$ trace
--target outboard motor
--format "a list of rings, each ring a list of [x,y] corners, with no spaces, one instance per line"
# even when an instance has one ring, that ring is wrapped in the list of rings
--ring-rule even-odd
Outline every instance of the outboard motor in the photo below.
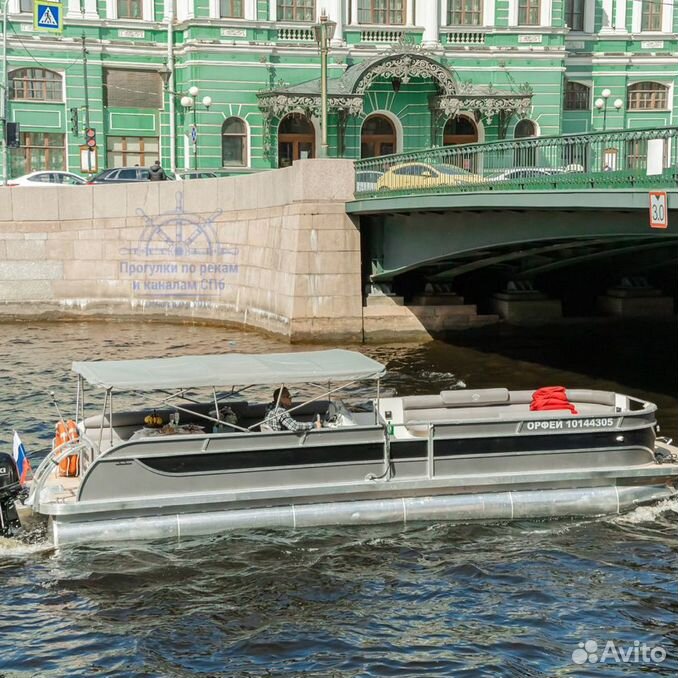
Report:
[[[20,529],[20,523],[15,504],[16,499],[26,494],[20,483],[17,467],[12,455],[4,452],[0,452],[0,536],[5,537],[11,537]]]

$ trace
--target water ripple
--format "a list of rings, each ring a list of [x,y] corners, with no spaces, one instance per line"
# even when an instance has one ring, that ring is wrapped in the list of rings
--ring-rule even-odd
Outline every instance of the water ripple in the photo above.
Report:
[[[672,500],[613,518],[462,525],[441,524],[314,529],[302,532],[262,531],[192,539],[179,544],[162,542],[88,546],[54,552],[39,533],[26,541],[0,540],[1,615],[0,675],[47,678],[108,676],[125,678],[203,676],[451,676],[524,678],[528,677],[678,675],[678,501]],[[75,391],[68,372],[72,359],[113,359],[239,350],[245,352],[289,350],[288,346],[271,338],[219,328],[113,323],[52,325],[35,323],[0,326],[0,350],[12,358],[0,366],[2,444],[9,447],[13,428],[19,429],[30,452],[37,458],[49,445],[55,413],[48,391],[55,390],[60,408],[69,413]],[[387,392],[406,394],[461,387],[508,386],[521,389],[552,383],[632,390],[635,377],[622,372],[595,377],[529,362],[524,354],[506,357],[477,341],[481,349],[433,342],[419,346],[359,347],[392,369],[384,384]],[[662,646],[669,654],[661,664],[575,664],[572,653],[586,640],[632,647],[634,642]],[[675,435],[678,402],[673,394],[659,393],[665,432]],[[523,352],[525,342],[512,343],[502,334],[505,351]],[[571,339],[554,337],[553,351]],[[614,341],[604,342],[595,330],[602,346],[614,351]],[[87,401],[99,404],[93,391]]]

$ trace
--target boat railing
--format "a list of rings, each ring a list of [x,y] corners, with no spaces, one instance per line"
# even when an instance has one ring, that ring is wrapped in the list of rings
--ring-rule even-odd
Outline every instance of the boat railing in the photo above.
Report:
[[[78,455],[78,474],[82,475],[91,462],[93,455],[93,449],[90,442],[86,439],[81,438],[76,441],[67,441],[55,447],[47,454],[33,474],[27,503],[35,507],[36,499],[39,501],[42,490],[47,479],[59,464],[66,458],[74,455]]]

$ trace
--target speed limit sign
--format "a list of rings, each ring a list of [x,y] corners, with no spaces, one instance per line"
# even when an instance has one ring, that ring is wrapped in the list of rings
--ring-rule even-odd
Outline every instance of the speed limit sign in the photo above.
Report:
[[[650,227],[653,228],[668,228],[668,213],[667,196],[666,192],[649,192],[649,205]]]

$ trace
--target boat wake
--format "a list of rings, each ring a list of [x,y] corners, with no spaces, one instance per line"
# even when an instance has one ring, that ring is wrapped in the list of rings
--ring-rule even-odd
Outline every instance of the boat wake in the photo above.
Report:
[[[23,539],[15,537],[12,538],[0,537],[0,558],[22,557],[29,556],[39,553],[48,553],[54,550],[54,546],[43,538],[43,541],[24,541]]]
[[[674,497],[661,501],[655,504],[649,505],[639,506],[627,513],[611,518],[610,521],[618,524],[633,525],[655,521],[668,512],[673,512],[678,514],[678,497]]]

